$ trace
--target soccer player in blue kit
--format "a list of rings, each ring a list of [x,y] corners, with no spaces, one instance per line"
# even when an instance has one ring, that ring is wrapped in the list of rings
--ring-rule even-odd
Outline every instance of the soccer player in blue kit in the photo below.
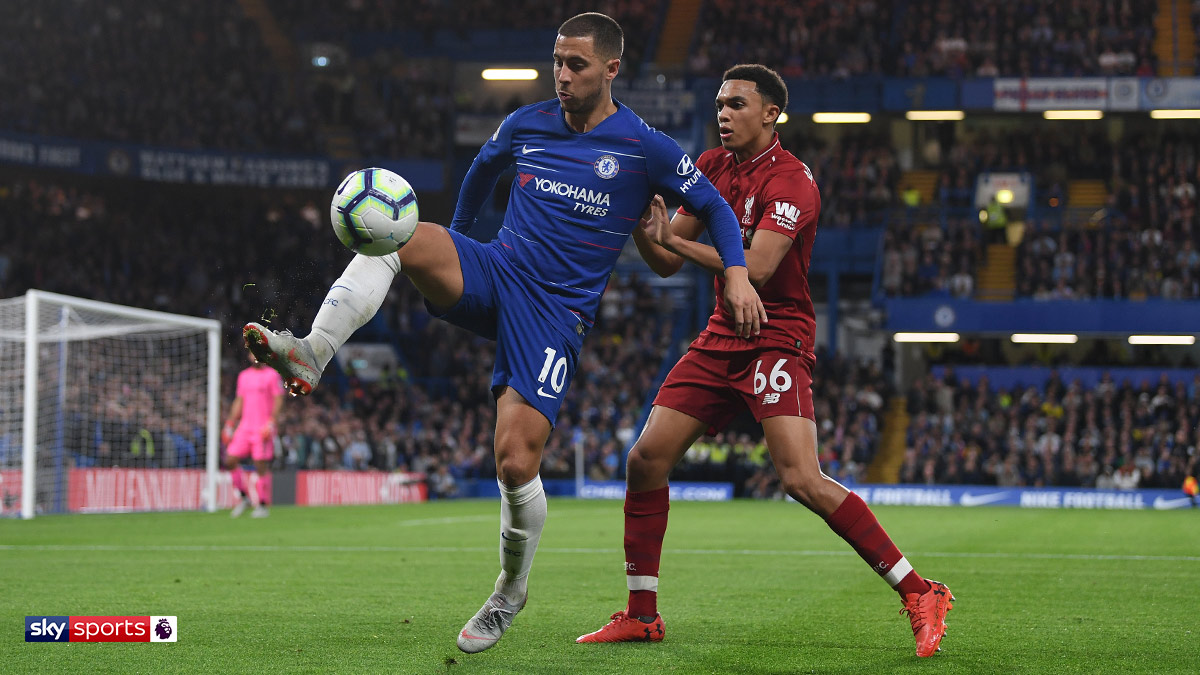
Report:
[[[480,151],[464,180],[450,230],[423,221],[397,254],[379,257],[356,256],[330,290],[305,339],[251,322],[242,331],[248,347],[258,359],[280,371],[292,395],[309,394],[336,350],[377,312],[396,274],[404,273],[424,297],[430,313],[497,342],[492,384],[497,410],[494,450],[501,496],[500,573],[491,596],[458,635],[458,648],[473,654],[495,645],[527,600],[527,578],[546,517],[546,499],[538,473],[545,444],[577,364],[582,341],[592,327],[603,291],[622,249],[655,193],[671,193],[705,223],[725,268],[724,302],[741,337],[756,334],[767,313],[748,279],[738,220],[723,198],[673,140],[650,127],[611,96],[611,82],[618,73],[624,36],[617,22],[600,13],[584,13],[562,23],[552,52],[557,99],[525,106],[510,114]],[[486,245],[466,235],[502,171],[515,163],[517,173],[500,233]]]

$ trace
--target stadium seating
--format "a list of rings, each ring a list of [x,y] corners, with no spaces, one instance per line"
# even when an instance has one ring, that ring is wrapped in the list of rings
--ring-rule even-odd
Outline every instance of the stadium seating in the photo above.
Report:
[[[934,206],[897,214],[889,222],[881,271],[881,288],[890,297],[933,295],[970,298],[979,287],[978,271],[985,262],[986,234],[970,204],[976,174],[985,170],[1020,170],[1034,174],[1041,197],[1025,217],[1015,248],[1015,296],[1041,300],[1102,298],[1135,299],[1147,298],[1190,299],[1200,297],[1196,243],[1195,159],[1200,142],[1196,137],[1163,135],[1150,138],[1134,135],[1115,146],[1092,136],[1055,139],[1043,135],[1014,134],[959,143],[949,150],[950,163],[942,172]],[[1100,207],[1075,208],[1062,192],[1060,176],[1101,176],[1109,186]]]
[[[1104,371],[1091,385],[1064,381],[1054,372],[1042,381],[994,388],[985,374],[972,382],[946,369],[940,378],[931,373],[917,380],[908,393],[909,424],[901,481],[906,483],[991,484],[1002,486],[1075,486],[1117,488],[1152,487],[1178,487],[1196,456],[1197,424],[1200,420],[1200,390],[1195,382],[1173,381],[1164,373],[1158,381],[1130,382]]]
[[[188,148],[315,153],[321,148],[312,106],[296,96],[297,82],[287,64],[276,62],[256,26],[234,0],[193,3],[81,3],[64,0],[15,5],[5,17],[6,28],[16,39],[0,43],[0,57],[8,64],[23,64],[0,71],[0,87],[13,94],[0,98],[0,128],[11,131],[86,139],[132,142]]]

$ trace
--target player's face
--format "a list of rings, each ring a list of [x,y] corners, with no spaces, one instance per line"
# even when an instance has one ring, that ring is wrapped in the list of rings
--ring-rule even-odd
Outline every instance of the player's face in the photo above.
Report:
[[[569,37],[558,35],[553,54],[554,65],[553,70],[558,98],[565,112],[585,115],[605,103],[608,89],[606,85],[617,75],[620,59],[604,60],[596,54],[593,37]]]
[[[761,148],[773,135],[771,124],[779,115],[779,107],[774,104],[767,105],[761,95],[757,92],[755,83],[745,80],[731,80],[723,82],[715,101],[719,133],[722,147],[739,155],[743,152],[750,152]]]

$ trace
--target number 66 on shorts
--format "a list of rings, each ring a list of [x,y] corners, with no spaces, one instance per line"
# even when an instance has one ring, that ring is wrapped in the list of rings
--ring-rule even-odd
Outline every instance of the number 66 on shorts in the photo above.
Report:
[[[728,424],[743,406],[749,410],[757,421],[774,416],[800,416],[814,419],[811,387],[815,355],[766,339],[746,339],[705,332],[698,338],[668,376],[655,400],[655,404],[674,409],[707,422],[713,434]]]

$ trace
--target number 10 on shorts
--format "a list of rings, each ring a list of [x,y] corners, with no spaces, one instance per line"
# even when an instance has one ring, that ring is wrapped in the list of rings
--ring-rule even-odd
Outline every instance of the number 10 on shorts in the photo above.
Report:
[[[783,369],[789,360],[781,357],[775,364],[768,375],[762,372],[762,360],[757,360],[753,378],[753,393],[757,395],[763,392],[769,383],[773,391],[782,393],[790,389],[792,385],[792,380],[789,374]]]
[[[566,383],[567,367],[567,360],[565,356],[559,357],[556,362],[555,357],[557,353],[555,349],[551,348],[545,348],[546,358],[537,379],[539,383],[545,384],[549,378],[549,383],[555,393],[561,394]]]

